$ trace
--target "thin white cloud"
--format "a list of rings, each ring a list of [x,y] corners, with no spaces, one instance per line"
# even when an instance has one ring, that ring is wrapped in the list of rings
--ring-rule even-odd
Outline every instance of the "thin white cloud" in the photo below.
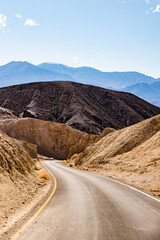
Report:
[[[160,12],[160,5],[159,3],[153,11],[153,13],[157,13]]]
[[[72,59],[75,64],[78,63],[78,56],[73,56]]]
[[[22,19],[23,16],[21,14],[17,14],[14,16],[20,19]]]
[[[33,26],[31,27],[39,26],[38,22],[37,24],[33,19],[27,19],[25,22],[25,26]]]
[[[0,29],[2,29],[6,27],[7,25],[7,17],[5,15],[1,14],[0,15]]]

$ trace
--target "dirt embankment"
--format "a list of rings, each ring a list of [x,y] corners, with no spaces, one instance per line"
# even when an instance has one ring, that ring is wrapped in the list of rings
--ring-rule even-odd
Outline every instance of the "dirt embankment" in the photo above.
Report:
[[[114,132],[107,135],[97,142],[88,147],[82,152],[78,154],[73,155],[71,159],[68,160],[69,163],[81,168],[86,169],[92,171],[96,171],[103,175],[112,177],[116,179],[137,187],[157,197],[160,197],[160,114],[158,116],[151,118],[140,123]]]
[[[0,131],[0,193],[0,240],[3,233],[4,235],[8,230],[8,229],[15,225],[30,209],[45,195],[49,188],[49,185],[44,185],[44,183],[40,183],[38,176],[35,172],[35,159],[37,156],[37,147],[34,145],[8,137],[7,135]]]

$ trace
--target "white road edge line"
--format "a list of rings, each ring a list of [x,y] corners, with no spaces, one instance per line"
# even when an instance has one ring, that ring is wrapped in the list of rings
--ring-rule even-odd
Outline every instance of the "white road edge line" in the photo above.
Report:
[[[103,178],[105,178],[111,181],[118,183],[127,187],[140,193],[156,201],[160,203],[160,200],[142,191],[138,189],[127,184],[121,182],[117,180],[107,177],[94,173],[93,172],[94,175],[99,176]]]
[[[160,202],[160,200],[142,191],[138,189],[127,184],[111,178],[98,174],[90,172],[88,172],[86,173],[92,174],[96,176],[100,176],[99,177],[107,179],[114,182],[118,183],[127,187],[140,193],[158,202],[159,204]],[[79,169],[74,169],[77,170],[81,171],[86,172],[86,171]]]

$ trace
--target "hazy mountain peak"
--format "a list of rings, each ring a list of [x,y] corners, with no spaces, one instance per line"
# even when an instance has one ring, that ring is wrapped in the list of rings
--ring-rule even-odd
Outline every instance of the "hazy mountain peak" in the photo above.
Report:
[[[105,88],[114,89],[123,89],[136,94],[137,90],[135,91],[136,86],[134,86],[134,91],[129,89],[124,89],[132,85],[140,84],[139,86],[143,88],[143,89],[147,87],[145,84],[151,85],[154,82],[159,80],[135,71],[119,72],[118,71],[112,72],[104,72],[94,68],[86,66],[80,67],[70,67],[63,64],[48,62],[42,63],[36,66],[26,61],[13,61],[9,63],[0,67],[0,87],[24,83],[44,81],[62,80],[71,81],[97,86]],[[147,100],[144,95],[146,91],[143,91],[143,95],[137,94],[139,96]],[[157,100],[152,101],[152,99],[149,101],[157,104]],[[151,92],[154,89],[149,86]]]
[[[14,85],[21,83],[25,83],[41,81],[45,81],[62,80],[71,80],[71,77],[68,75],[64,74],[60,74],[54,71],[50,71],[46,69],[41,68],[38,66],[36,66],[26,61],[13,61],[9,63],[0,67],[0,87]]]
[[[119,72],[104,72],[91,67],[86,66],[74,68],[75,67],[64,66],[66,65],[60,64],[43,63],[37,66],[51,71],[55,71],[58,73],[65,73],[70,75],[74,81],[86,84],[89,84],[107,88],[110,87],[117,89],[119,89],[131,85],[144,82],[145,83],[151,83],[157,79],[153,78],[144,74],[135,71]]]

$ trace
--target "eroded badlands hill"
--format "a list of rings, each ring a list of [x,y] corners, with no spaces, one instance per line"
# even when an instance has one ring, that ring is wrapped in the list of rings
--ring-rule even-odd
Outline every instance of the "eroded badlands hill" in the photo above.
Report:
[[[160,108],[154,106],[131,94],[109,90],[89,85],[85,85],[73,82],[53,81],[55,82],[47,82],[33,83],[1,88],[0,91],[0,106],[18,112],[25,117],[27,116],[31,116],[39,119],[64,123],[74,128],[90,133],[101,133],[105,127],[109,127],[117,129],[120,129],[146,119],[155,115],[160,114]]]
[[[134,125],[114,132],[107,135],[97,142],[86,148],[83,152],[79,154],[75,154],[69,161],[74,165],[79,166],[86,167],[90,169],[94,169],[99,171],[103,174],[125,182],[152,193],[156,196],[160,196],[160,115],[159,115]]]
[[[8,135],[12,137],[32,143],[37,145],[38,152],[43,155],[53,157],[57,159],[67,159],[68,156],[72,156],[75,152],[78,153],[84,149],[88,145],[98,140],[99,136],[91,134],[88,134],[72,128],[64,124],[46,121],[36,119],[32,118],[19,118],[15,119],[8,119],[0,121],[0,129]],[[112,129],[108,129],[107,131],[112,131]]]
[[[36,146],[31,144],[8,137],[7,135],[0,131],[0,210],[1,208],[0,215],[0,238],[7,224],[11,224],[10,216],[17,212],[20,208],[30,201],[31,201],[38,188],[38,181],[37,177],[34,173],[34,163],[33,158],[37,157],[37,150]]]

